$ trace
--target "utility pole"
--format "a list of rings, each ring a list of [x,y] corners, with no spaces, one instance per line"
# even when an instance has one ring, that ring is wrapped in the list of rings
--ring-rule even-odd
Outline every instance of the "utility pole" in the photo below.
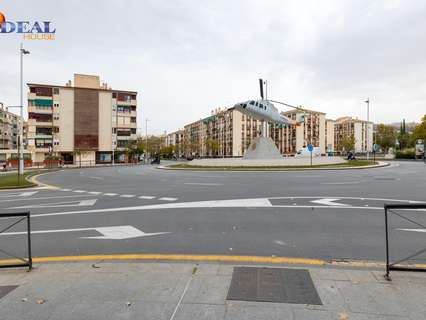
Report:
[[[18,145],[19,162],[18,169],[18,175],[20,176],[24,174],[24,169],[23,148],[23,104],[24,106],[23,99],[23,55],[31,53],[23,48],[23,44],[21,42],[20,47],[20,118],[21,116],[20,122],[18,126],[19,126],[18,142],[17,147]]]
[[[145,151],[144,164],[146,164],[146,162],[148,154],[148,123],[149,119],[147,117],[145,121],[146,123],[146,144],[145,149],[146,149]]]
[[[369,124],[369,105],[370,101],[368,97],[367,100],[365,102],[367,105],[367,123],[365,132],[366,136],[366,157],[368,161],[369,159],[369,134],[368,130]]]

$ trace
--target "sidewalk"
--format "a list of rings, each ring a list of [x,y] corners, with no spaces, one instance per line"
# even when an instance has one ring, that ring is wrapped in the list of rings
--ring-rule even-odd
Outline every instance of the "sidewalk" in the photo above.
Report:
[[[253,319],[338,319],[342,320],[381,319],[426,319],[426,274],[419,273],[397,272],[392,273],[393,282],[384,281],[383,271],[359,270],[319,267],[287,267],[293,269],[308,269],[322,305],[315,305],[227,300],[234,266],[230,265],[183,263],[117,262],[97,263],[39,264],[31,273],[24,270],[0,270],[0,320],[74,319],[78,320],[103,319],[236,319],[248,320]],[[1,297],[7,288],[4,286],[19,286]],[[265,284],[258,282],[258,288]]]

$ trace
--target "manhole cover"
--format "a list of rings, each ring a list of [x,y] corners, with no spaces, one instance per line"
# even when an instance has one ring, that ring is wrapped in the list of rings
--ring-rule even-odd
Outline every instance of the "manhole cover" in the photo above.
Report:
[[[19,286],[0,286],[0,299],[2,298],[12,291],[18,287]]]
[[[301,304],[322,305],[321,300],[315,288],[308,270],[302,269],[271,268],[243,267],[235,267],[233,273],[230,287],[227,298],[229,300],[253,301],[260,302],[272,302]]]

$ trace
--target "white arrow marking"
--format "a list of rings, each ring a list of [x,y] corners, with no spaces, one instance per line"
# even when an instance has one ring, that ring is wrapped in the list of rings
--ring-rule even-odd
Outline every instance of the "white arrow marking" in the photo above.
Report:
[[[32,205],[13,207],[7,209],[31,208],[45,208],[66,207],[71,207],[88,206],[92,206],[96,203],[97,199],[92,199],[88,200],[75,201],[61,202],[54,203],[38,204]]]
[[[152,236],[166,234],[171,232],[148,233],[146,233],[132,226],[118,226],[114,227],[102,227],[94,229],[103,235],[102,236],[90,237],[81,237],[88,239],[109,239],[120,240],[133,238],[142,237]]]
[[[1,193],[0,198],[11,197],[28,197],[33,195],[37,193],[39,191],[32,191],[30,192],[26,192],[12,193],[2,194]]]
[[[426,231],[426,229],[407,229],[399,228],[395,230],[405,231],[420,232],[421,232],[425,233]]]
[[[167,234],[171,232],[146,233],[132,226],[112,226],[110,227],[82,228],[70,229],[43,230],[35,231],[31,231],[31,234],[44,234],[53,233],[74,232],[91,231],[93,230],[99,232],[103,236],[87,237],[79,237],[86,239],[107,239],[120,240],[141,237],[154,236],[156,235]],[[11,235],[20,235],[27,234],[27,232],[12,232],[8,233],[4,233],[0,234],[4,236]]]
[[[347,209],[372,210],[383,210],[383,206],[378,207],[368,206],[370,207],[358,206],[354,206],[342,204],[332,203],[329,206],[323,205],[316,206],[312,205],[272,205],[269,199],[310,199],[321,198],[321,196],[295,196],[291,197],[277,197],[261,198],[243,199],[221,200],[189,202],[171,203],[166,203],[150,205],[123,207],[109,208],[75,211],[59,212],[40,214],[32,214],[31,218],[79,214],[106,213],[129,211],[155,210],[160,209],[189,208],[229,208],[233,207],[250,208],[264,208],[268,207],[281,208],[289,208],[293,209],[297,208],[340,209]],[[410,200],[383,199],[379,198],[364,198],[364,200],[386,201],[403,202],[407,202]],[[362,198],[354,197],[339,197],[342,199],[349,199],[358,200]],[[423,211],[419,209],[415,211]]]
[[[322,199],[310,201],[312,203],[321,204],[327,206],[348,206],[347,204],[335,203],[334,201],[340,200],[341,199],[331,198],[324,198]]]

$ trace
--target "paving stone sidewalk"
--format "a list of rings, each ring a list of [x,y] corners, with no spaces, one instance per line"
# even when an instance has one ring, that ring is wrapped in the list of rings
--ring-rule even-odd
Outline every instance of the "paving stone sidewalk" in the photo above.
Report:
[[[136,262],[119,262],[95,263],[63,263],[38,264],[33,271],[17,270],[0,270],[0,305],[0,320],[7,320],[42,320],[140,319],[186,319],[242,319],[246,320],[257,319],[331,319],[350,320],[373,319],[408,319],[417,320],[426,319],[426,274],[422,273],[392,272],[392,283],[383,279],[383,271],[364,270],[355,270],[325,267],[269,266],[273,268],[298,268],[308,270],[323,305],[288,304],[283,303],[234,301],[226,300],[231,281],[234,266],[214,264]],[[7,286],[19,286],[14,289]],[[11,291],[4,295],[7,290]]]

